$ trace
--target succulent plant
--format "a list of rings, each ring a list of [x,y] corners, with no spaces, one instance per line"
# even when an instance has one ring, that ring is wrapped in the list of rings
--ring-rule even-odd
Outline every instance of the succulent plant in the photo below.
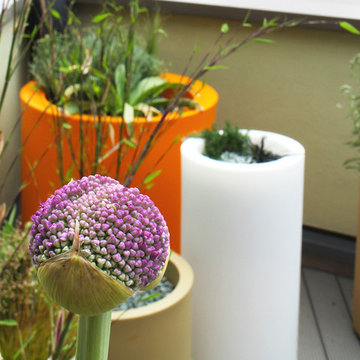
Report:
[[[30,254],[41,284],[53,299],[65,308],[78,314],[91,315],[99,314],[110,310],[124,301],[139,289],[145,289],[155,286],[160,280],[165,270],[170,252],[169,232],[163,217],[149,197],[141,194],[137,188],[126,188],[113,178],[97,175],[92,175],[72,182],[59,189],[42,204],[32,218],[33,223],[29,248]]]
[[[221,160],[229,162],[242,163],[261,163],[276,160],[280,158],[280,156],[264,149],[265,138],[261,139],[260,145],[253,143],[247,133],[242,133],[237,126],[233,126],[230,122],[227,122],[223,130],[219,131],[213,126],[212,130],[204,129],[199,136],[205,140],[204,155],[216,160]]]

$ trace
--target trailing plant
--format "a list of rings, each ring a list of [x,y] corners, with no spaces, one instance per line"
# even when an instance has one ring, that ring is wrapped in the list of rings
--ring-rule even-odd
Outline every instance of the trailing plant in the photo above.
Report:
[[[213,130],[203,130],[199,136],[205,140],[204,151],[204,155],[216,160],[222,160],[230,162],[259,163],[276,160],[281,157],[264,149],[265,138],[262,139],[260,145],[253,143],[247,133],[242,133],[237,126],[232,126],[230,122],[227,122],[225,128],[219,131],[214,125]]]

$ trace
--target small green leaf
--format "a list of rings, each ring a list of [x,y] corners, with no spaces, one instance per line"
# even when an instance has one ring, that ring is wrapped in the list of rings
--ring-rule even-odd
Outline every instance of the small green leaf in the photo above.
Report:
[[[146,301],[151,300],[160,296],[161,296],[161,293],[157,292],[158,293],[154,293],[150,295],[142,297],[139,301]]]
[[[221,50],[220,54],[223,58],[224,57],[231,53],[231,51],[232,51],[238,47],[238,44],[232,44]]]
[[[58,69],[62,72],[66,74],[68,74],[72,72],[81,70],[81,69],[80,65],[74,64],[75,65],[68,66],[66,67],[62,66]]]
[[[223,33],[227,33],[229,31],[229,27],[227,23],[225,23],[221,25],[221,32]]]
[[[193,52],[195,53],[200,51],[201,49],[201,47],[199,45],[195,44],[193,48]]]
[[[116,97],[117,101],[117,105],[122,111],[124,104],[124,93],[126,78],[125,74],[126,72],[125,65],[123,64],[119,64],[116,68],[114,73],[115,87],[117,96]]]
[[[206,66],[202,69],[207,70],[214,70],[223,69],[227,69],[227,67],[223,65],[214,65],[212,66]]]
[[[80,110],[79,105],[73,102],[69,102],[65,103],[63,108],[64,114],[69,115],[79,114],[80,112]]]
[[[74,169],[74,165],[71,165],[68,170],[65,176],[65,180],[68,181],[71,179],[71,175],[72,175]]]
[[[16,360],[24,350],[29,344],[32,340],[36,334],[36,331],[33,331],[29,337],[26,341],[14,355],[14,360]]]
[[[252,24],[248,23],[248,20],[251,14],[251,11],[248,11],[245,16],[243,20],[242,25],[244,27],[251,27],[251,25]]]
[[[54,18],[61,19],[61,16],[59,12],[54,9],[51,9],[51,13]]]
[[[157,33],[158,33],[166,37],[168,36],[168,35],[164,29],[159,28],[158,30],[157,28]]]
[[[140,7],[142,8],[139,8],[139,13],[138,11],[139,14],[143,13],[147,13],[148,11],[148,9],[144,7]]]
[[[132,51],[134,46],[134,42],[130,42],[130,44],[129,42],[126,50],[125,55],[126,58],[130,55]]]
[[[16,206],[13,206],[13,207],[10,214],[8,222],[9,222],[9,224],[13,226],[15,222],[16,214]]]
[[[155,97],[162,93],[166,89],[176,85],[166,82],[164,79],[157,76],[150,76],[152,77],[147,77],[138,82],[135,88],[130,92],[129,100],[130,104],[135,105],[146,101],[146,99]]]
[[[148,184],[149,183],[154,179],[161,174],[162,170],[160,170],[162,169],[158,170],[152,173],[147,176],[146,177],[144,180],[144,184]]]
[[[106,75],[102,72],[94,68],[91,68],[90,70],[92,74],[95,74],[93,75],[99,78],[99,79],[106,80]]]
[[[123,139],[122,142],[128,146],[132,148],[136,148],[136,145],[134,143],[127,139]]]
[[[29,39],[33,39],[38,31],[39,30],[38,26],[34,26],[33,30],[32,31],[32,32],[29,37],[31,38]]]
[[[93,24],[94,23],[98,23],[102,21],[111,15],[110,13],[105,13],[97,15],[92,19]]]
[[[260,43],[269,44],[275,43],[273,42],[275,41],[268,39],[260,38],[256,38],[252,40],[252,41]]]
[[[5,326],[17,326],[18,324],[16,320],[12,319],[7,319],[3,320],[0,320],[0,325]]]
[[[278,25],[278,21],[279,19],[280,18],[276,17],[272,19],[267,23],[268,28],[269,27],[274,27]],[[293,20],[293,23],[296,24],[296,20]],[[300,21],[299,19],[298,21]]]
[[[351,24],[347,22],[343,21],[341,22],[340,23],[340,27],[351,33],[356,35],[360,35],[360,31]]]
[[[67,130],[73,129],[72,128],[72,127],[69,123],[63,122],[62,127]]]

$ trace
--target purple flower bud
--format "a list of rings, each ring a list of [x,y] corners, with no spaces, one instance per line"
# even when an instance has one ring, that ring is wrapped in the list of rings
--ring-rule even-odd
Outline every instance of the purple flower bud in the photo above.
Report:
[[[169,253],[169,232],[163,217],[148,196],[140,194],[139,190],[135,188],[126,188],[117,181],[108,177],[94,175],[73,181],[59,189],[46,201],[40,205],[39,209],[32,217],[33,224],[29,249],[33,264],[38,267],[52,257],[63,254],[71,249],[74,239],[76,221],[79,225],[79,235],[81,255],[94,265],[111,275],[134,291],[154,281],[164,267]]]

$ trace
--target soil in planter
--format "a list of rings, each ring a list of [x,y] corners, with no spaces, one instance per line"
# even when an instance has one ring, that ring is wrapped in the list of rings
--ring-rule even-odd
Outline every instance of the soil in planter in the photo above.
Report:
[[[165,277],[163,277],[159,284],[154,288],[150,290],[144,291],[140,291],[135,294],[131,297],[125,302],[112,311],[122,311],[137,308],[151,304],[162,299],[170,293],[174,289],[174,285]]]

